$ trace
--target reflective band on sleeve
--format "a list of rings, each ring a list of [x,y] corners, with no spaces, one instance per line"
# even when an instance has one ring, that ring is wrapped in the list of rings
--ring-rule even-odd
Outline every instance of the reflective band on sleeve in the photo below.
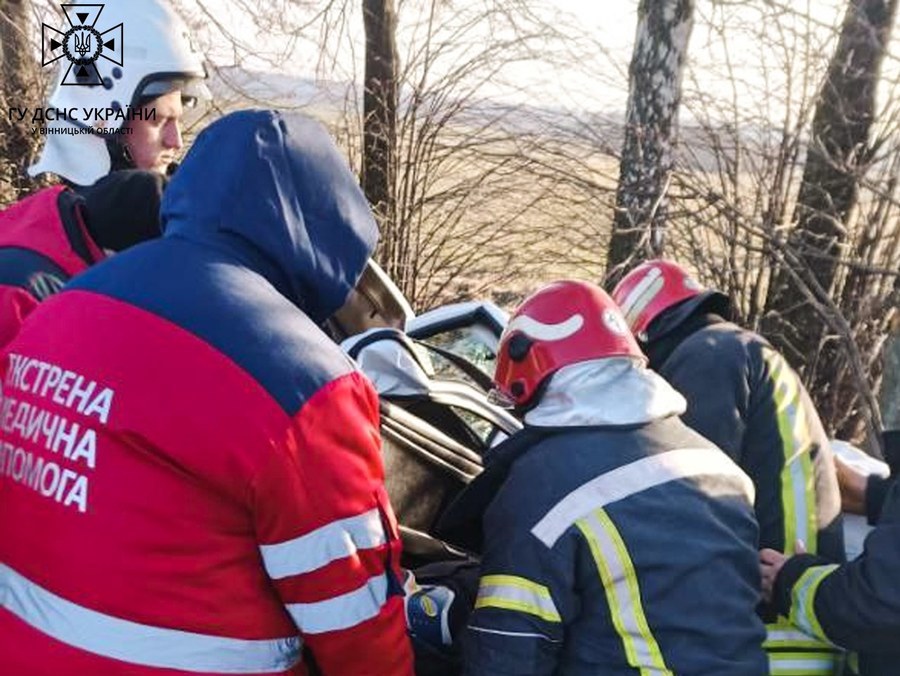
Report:
[[[765,359],[770,371],[779,435],[782,447],[783,465],[781,476],[783,517],[784,521],[784,550],[787,555],[794,554],[797,540],[802,540],[810,553],[817,552],[817,518],[815,500],[814,472],[810,452],[812,441],[799,381],[780,354],[766,350]]]
[[[774,653],[769,655],[770,675],[775,676],[834,676],[836,667],[841,662],[834,656],[819,656],[802,653]]]
[[[821,626],[814,609],[815,595],[819,585],[839,567],[834,564],[828,565],[811,567],[804,572],[792,589],[792,602],[790,616],[791,623],[800,628],[805,632],[824,641],[831,642]]]
[[[575,523],[587,541],[603,584],[613,623],[622,641],[629,665],[638,670],[641,676],[672,676],[672,672],[667,667],[657,642],[650,629],[644,612],[636,573],[624,542],[616,527],[606,512],[600,509]]]
[[[316,602],[287,604],[286,607],[301,632],[307,634],[315,634],[346,629],[357,625],[378,615],[387,600],[387,577],[385,573],[371,578],[360,588],[339,596]]]
[[[374,509],[361,515],[335,521],[302,536],[278,544],[261,545],[260,549],[266,570],[272,579],[278,579],[310,572],[324,566],[333,561],[354,555],[358,550],[374,548],[386,544],[386,535],[378,510]]]
[[[549,547],[553,547],[558,539],[574,523],[594,510],[648,489],[671,481],[701,476],[720,476],[728,479],[734,487],[735,493],[746,497],[751,506],[754,501],[754,488],[750,479],[720,450],[709,448],[673,450],[632,462],[593,479],[571,492],[545,515],[532,529],[532,533]]]
[[[510,575],[488,575],[481,578],[477,597],[474,608],[498,608],[531,614],[549,622],[561,623],[561,618],[549,592],[548,588],[522,577]]]
[[[297,636],[270,640],[248,640],[201,634],[141,624],[97,612],[70,602],[37,585],[8,566],[0,564],[0,602],[5,609],[39,631],[63,643],[100,656],[142,666],[191,672],[234,674],[254,674],[286,671],[299,662],[301,642]]]

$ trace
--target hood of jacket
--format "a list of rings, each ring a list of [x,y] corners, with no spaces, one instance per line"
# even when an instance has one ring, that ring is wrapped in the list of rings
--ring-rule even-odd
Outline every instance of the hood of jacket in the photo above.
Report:
[[[670,416],[683,414],[686,409],[686,400],[661,377],[647,368],[638,360],[627,358],[607,358],[577,363],[563,368],[553,375],[538,404],[525,415],[524,421],[527,426],[538,427],[623,426],[644,424]]]
[[[201,133],[164,193],[161,215],[165,237],[181,238],[217,248],[265,277],[275,288],[319,324],[345,304],[377,242],[378,230],[370,209],[356,179],[322,125],[299,114],[283,114],[272,111],[240,111],[221,118]]]

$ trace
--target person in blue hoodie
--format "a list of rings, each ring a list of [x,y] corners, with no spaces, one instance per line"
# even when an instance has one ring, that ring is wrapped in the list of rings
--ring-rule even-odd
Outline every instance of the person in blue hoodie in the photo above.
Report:
[[[753,611],[759,595],[752,482],[722,451],[678,420],[686,401],[662,379],[645,368],[645,359],[614,302],[599,288],[586,282],[558,282],[536,292],[516,310],[501,339],[495,376],[496,396],[523,414],[525,428],[489,453],[485,471],[473,481],[444,515],[439,532],[452,542],[483,551],[479,588],[464,642],[464,673],[468,676],[577,676],[651,674],[758,676],[768,673],[763,624]]]

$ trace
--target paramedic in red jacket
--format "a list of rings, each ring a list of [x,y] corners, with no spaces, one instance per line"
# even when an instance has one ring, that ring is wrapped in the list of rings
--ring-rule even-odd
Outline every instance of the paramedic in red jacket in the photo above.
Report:
[[[355,179],[322,127],[306,118],[263,111],[231,113],[202,133],[163,196],[163,237],[132,248],[88,270],[36,309],[0,356],[3,371],[0,438],[0,672],[25,676],[225,674],[307,674],[301,655],[304,646],[325,676],[408,676],[412,671],[398,572],[400,549],[396,522],[384,490],[376,392],[318,326],[348,298],[378,238],[375,223]]]

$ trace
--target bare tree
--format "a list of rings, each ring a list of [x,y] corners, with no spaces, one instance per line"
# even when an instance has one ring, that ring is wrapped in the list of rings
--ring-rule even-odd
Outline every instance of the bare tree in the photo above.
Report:
[[[398,244],[395,234],[395,199],[397,106],[396,19],[393,0],[363,0],[363,12],[365,31],[365,70],[363,108],[363,141],[361,181],[363,189],[373,209],[382,231],[381,253],[390,258],[395,256],[394,250]]]
[[[606,121],[574,119],[566,110],[530,104],[530,93],[514,80],[513,69],[528,69],[535,88],[546,87],[560,70],[579,64],[590,38],[573,19],[557,11],[537,10],[530,0],[409,0],[397,4],[393,19],[389,18],[392,3],[333,0],[326,3],[278,1],[270,7],[237,0],[230,10],[249,19],[271,42],[316,39],[316,82],[323,92],[343,91],[340,111],[321,98],[293,104],[322,119],[332,128],[362,180],[383,229],[377,258],[417,309],[427,308],[440,301],[492,293],[499,300],[515,299],[546,275],[599,277],[597,241],[606,238],[608,223],[596,214],[611,213],[615,182],[610,161],[576,133],[582,124],[595,135],[611,128]],[[215,88],[226,85],[228,99],[264,104],[259,83],[272,76],[245,74],[244,63],[259,62],[246,26],[238,33],[204,0],[181,0],[201,32],[214,35],[205,42],[235,64],[216,71]],[[391,39],[396,44],[393,70],[386,66],[391,54],[366,57],[366,47],[389,47]],[[277,54],[267,52],[265,69],[284,69]],[[396,128],[389,122],[392,106],[396,115]]]
[[[32,56],[30,34],[30,4],[28,0],[0,0],[0,71],[3,75],[0,79],[0,205],[13,201],[23,192],[34,185],[25,174],[25,169],[30,163],[37,143],[27,123],[9,115],[11,108],[30,109],[40,102],[40,81],[37,65]]]
[[[694,0],[640,0],[637,33],[629,74],[630,90],[612,237],[610,242],[607,265],[607,277],[613,282],[635,258],[660,255],[663,251],[667,210],[667,194],[673,163],[672,146],[681,94],[682,73],[693,23]]]
[[[877,147],[872,145],[871,130],[876,121],[876,93],[898,0],[849,0],[839,39],[818,96],[804,168],[789,241],[822,288],[829,292],[841,293],[835,286],[839,261],[850,253],[847,248],[850,230],[858,214],[860,186],[876,157]],[[788,271],[782,270],[774,279],[769,292],[768,318],[764,325],[769,337],[796,362],[811,371],[820,353],[826,323],[795,286]],[[823,359],[831,365],[837,354],[831,342]],[[816,378],[816,390],[829,387],[829,377]],[[847,288],[851,297],[858,294]]]
[[[704,63],[703,71],[689,70],[683,102],[692,122],[682,130],[684,140],[671,187],[680,208],[670,211],[670,253],[691,263],[706,281],[728,292],[735,301],[742,323],[763,330],[775,280],[782,276],[800,300],[819,316],[829,341],[842,346],[838,356],[823,361],[821,347],[807,355],[787,354],[794,365],[801,368],[830,433],[860,442],[865,438],[874,439],[881,423],[876,397],[882,367],[881,356],[888,323],[899,296],[895,287],[900,262],[898,181],[900,116],[897,80],[879,79],[881,106],[874,109],[866,171],[857,175],[856,216],[845,223],[842,256],[835,261],[835,281],[830,289],[820,285],[814,269],[788,239],[801,193],[810,134],[824,81],[841,35],[842,25],[833,26],[823,12],[812,14],[807,6],[771,3],[739,6],[722,2],[699,12],[698,23],[708,35],[693,58]],[[895,73],[898,63],[891,55],[887,73]]]
[[[511,66],[540,59],[552,69],[554,47],[572,38],[563,19],[553,26],[549,18],[535,14],[523,0],[484,0],[479,3],[427,2],[417,17],[407,5],[406,30],[416,38],[406,42],[400,79],[403,84],[398,132],[397,243],[394,257],[383,262],[415,306],[426,309],[441,301],[494,292],[524,292],[551,269],[592,268],[583,276],[595,276],[597,224],[586,204],[592,202],[602,209],[596,187],[602,179],[586,158],[586,149],[576,138],[566,114],[529,105],[490,100],[490,92],[505,83],[505,73]],[[486,25],[491,27],[492,40],[484,40]]]

